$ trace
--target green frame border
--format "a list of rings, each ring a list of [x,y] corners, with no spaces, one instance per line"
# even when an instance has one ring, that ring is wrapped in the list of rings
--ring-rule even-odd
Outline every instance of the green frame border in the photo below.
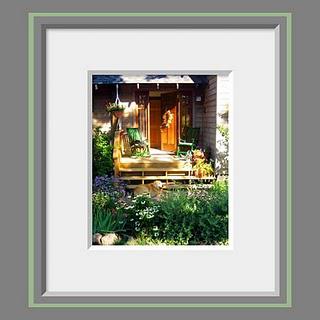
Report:
[[[105,13],[89,12],[91,13],[80,12],[74,13],[70,12],[30,12],[28,15],[28,307],[31,308],[291,308],[292,306],[292,12],[286,12],[213,12],[209,13],[199,12],[195,13],[187,12],[145,12],[141,13],[127,12],[115,12]],[[287,163],[286,197],[287,213],[286,218],[287,222],[286,226],[287,236],[287,254],[286,258],[287,270],[287,274],[286,303],[281,303],[190,303],[91,303],[34,303],[35,292],[34,263],[35,253],[34,249],[35,241],[34,233],[35,213],[35,205],[34,201],[35,193],[35,173],[34,169],[35,161],[35,146],[34,141],[35,137],[34,122],[35,111],[34,84],[35,77],[34,68],[34,19],[37,17],[282,17],[286,18],[287,35],[286,48],[287,54],[286,73],[286,80],[287,84],[286,91],[287,106],[286,107],[287,115],[286,119],[287,123],[286,157]]]

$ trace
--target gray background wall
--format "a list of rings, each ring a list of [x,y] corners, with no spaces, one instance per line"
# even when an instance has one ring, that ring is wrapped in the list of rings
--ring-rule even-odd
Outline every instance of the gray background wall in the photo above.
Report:
[[[319,234],[320,219],[318,198],[320,177],[319,162],[319,125],[320,113],[318,92],[319,88],[320,55],[319,22],[320,2],[316,0],[271,0],[267,1],[253,0],[214,1],[170,0],[126,1],[42,0],[5,0],[0,3],[0,123],[0,231],[0,319],[11,320],[96,319],[234,319],[258,320],[280,319],[319,319],[319,300],[320,276]],[[27,309],[27,138],[27,11],[194,11],[266,11],[293,11],[294,48],[293,57],[295,67],[293,71],[293,94],[294,102],[293,129],[294,152],[293,165],[295,173],[293,177],[293,200],[294,204],[293,243],[294,248],[293,263],[293,307],[289,309],[249,309],[244,308],[232,309],[121,309],[117,310],[97,309]]]

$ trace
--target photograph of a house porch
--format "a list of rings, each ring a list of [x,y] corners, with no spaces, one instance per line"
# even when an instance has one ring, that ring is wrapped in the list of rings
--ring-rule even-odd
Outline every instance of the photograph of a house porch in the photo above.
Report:
[[[120,75],[96,74],[92,75],[92,88],[93,161],[92,166],[94,190],[98,189],[106,178],[100,178],[107,175],[122,186],[127,198],[147,195],[154,201],[164,201],[163,193],[181,189],[197,189],[209,188],[223,180],[225,187],[228,179],[228,115],[231,96],[230,73],[221,73],[214,75]],[[106,149],[99,154],[102,144]]]
[[[118,122],[117,130],[115,134],[115,172],[117,176],[126,176],[131,171],[136,177],[138,173],[157,172],[151,168],[161,168],[164,174],[173,173],[179,169],[183,169],[190,177],[190,168],[183,157],[178,156],[188,149],[188,145],[183,145],[189,128],[189,138],[191,143],[205,151],[207,157],[211,162],[215,170],[215,176],[219,173],[225,175],[229,174],[226,166],[219,157],[220,152],[225,153],[225,146],[221,143],[221,126],[225,126],[228,122],[228,110],[230,103],[230,88],[229,73],[222,73],[218,75],[160,75],[138,76],[106,75],[94,75],[92,81],[93,126],[109,132],[116,117],[106,111],[106,102],[114,102],[117,98],[125,108]],[[149,142],[149,157],[143,157],[135,158],[132,154],[127,136],[127,128],[138,128],[142,139]],[[182,178],[176,175],[172,176],[178,180]],[[144,176],[142,183],[146,179],[153,180]],[[167,127],[165,121],[169,117]],[[193,132],[190,128],[194,128]]]

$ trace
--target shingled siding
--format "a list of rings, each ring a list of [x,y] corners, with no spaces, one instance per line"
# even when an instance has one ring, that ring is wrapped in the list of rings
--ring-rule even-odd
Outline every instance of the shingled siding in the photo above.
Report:
[[[224,74],[220,74],[217,79],[217,120],[216,143],[216,157],[215,162],[216,172],[219,174],[228,174],[229,168],[229,159],[228,155],[229,151],[229,147],[226,145],[226,141],[219,130],[219,126],[225,129],[229,127],[229,111],[232,97],[231,92],[231,73],[226,73]]]
[[[203,112],[202,131],[202,137],[203,147],[209,151],[213,160],[215,155],[216,137],[216,117],[217,95],[217,76],[210,76],[208,85],[205,91],[205,96]]]
[[[217,98],[217,123],[218,125],[223,124],[228,124],[228,119],[224,119],[224,118],[220,116],[224,111],[230,107],[231,91],[230,74],[222,74],[218,76],[217,81],[217,93],[218,91]]]
[[[203,104],[202,104],[195,102],[193,114],[194,114],[193,119],[193,127],[197,127],[200,128],[199,144],[202,148],[203,146],[203,121],[204,117],[203,116],[204,112],[204,108]]]

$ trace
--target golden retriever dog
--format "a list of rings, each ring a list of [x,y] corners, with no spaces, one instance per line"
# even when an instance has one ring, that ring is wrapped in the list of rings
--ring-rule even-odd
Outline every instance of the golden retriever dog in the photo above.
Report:
[[[146,184],[141,184],[136,187],[133,191],[134,195],[135,196],[143,194],[148,194],[153,198],[159,198],[162,192],[163,184],[161,181],[157,180],[152,183]]]

